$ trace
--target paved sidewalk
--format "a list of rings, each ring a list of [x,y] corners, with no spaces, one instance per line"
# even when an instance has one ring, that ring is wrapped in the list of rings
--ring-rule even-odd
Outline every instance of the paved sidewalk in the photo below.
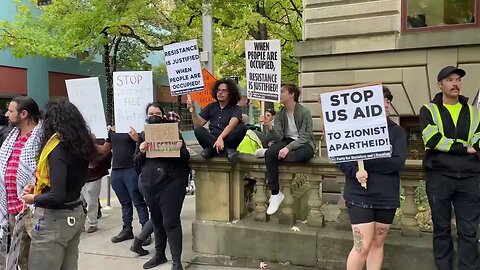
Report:
[[[154,255],[154,243],[144,248],[150,251],[149,255],[143,257],[139,257],[134,253],[128,250],[133,240],[125,241],[121,243],[113,244],[109,239],[120,231],[122,226],[120,205],[116,199],[112,198],[112,209],[102,209],[103,216],[99,221],[99,231],[91,234],[83,233],[81,237],[80,247],[79,270],[90,270],[94,269],[109,270],[120,270],[143,269],[142,265]],[[182,260],[185,269],[194,270],[205,270],[209,269],[216,270],[240,270],[248,268],[217,267],[215,266],[193,265],[190,264],[195,255],[192,249],[192,232],[191,225],[195,215],[195,203],[194,196],[187,196],[182,211],[183,237],[183,249]],[[140,230],[140,226],[135,212],[134,217],[134,235],[138,234]],[[153,269],[159,269],[166,270],[171,268],[171,261]],[[166,255],[170,260],[170,252],[167,247]],[[101,204],[105,207],[105,200],[103,199]],[[105,180],[102,187],[106,187],[106,182]],[[103,193],[100,198],[106,198]]]

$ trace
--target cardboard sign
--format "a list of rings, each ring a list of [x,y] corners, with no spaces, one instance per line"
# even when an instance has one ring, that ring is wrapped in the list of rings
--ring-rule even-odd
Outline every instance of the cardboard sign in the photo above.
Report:
[[[153,101],[153,86],[152,71],[126,71],[122,72],[113,72],[114,80],[114,99],[115,121],[115,129],[117,133],[128,133],[131,127],[135,128],[139,133],[143,129],[145,121],[145,108],[147,104]]]
[[[196,39],[188,41],[164,46],[164,56],[169,80],[169,84],[172,96],[176,96],[194,92],[201,91],[204,89],[199,52]]]
[[[325,127],[325,136],[327,144],[328,156],[335,163],[347,162],[389,157],[391,156],[391,148],[389,140],[387,120],[384,105],[384,98],[381,84],[361,87],[321,94],[321,101],[323,113],[323,120]]]
[[[69,101],[75,105],[81,113],[90,128],[92,133],[96,135],[97,138],[107,138],[108,135],[106,127],[106,123],[104,109],[98,77],[94,77],[90,78],[65,80]]]
[[[177,146],[177,142],[179,141],[179,132],[177,123],[167,123],[165,124],[149,124],[145,125],[144,129],[145,133],[145,141],[147,145],[146,158],[170,157],[180,157],[180,151]]]
[[[247,97],[250,99],[254,99],[271,102],[276,102],[280,101],[281,80],[281,48],[279,40],[256,40],[254,41],[245,41],[246,66],[247,88]]]
[[[202,108],[206,107],[209,104],[215,101],[215,100],[212,95],[212,88],[215,83],[217,80],[208,70],[204,68],[202,71],[204,83],[204,90],[200,92],[196,92],[191,94],[192,99]]]

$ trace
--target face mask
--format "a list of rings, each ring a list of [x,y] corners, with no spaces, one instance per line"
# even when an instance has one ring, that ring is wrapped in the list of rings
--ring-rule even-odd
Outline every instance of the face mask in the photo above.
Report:
[[[150,124],[156,124],[161,123],[163,122],[163,118],[161,116],[154,115],[152,116],[151,116],[147,119],[147,123]]]

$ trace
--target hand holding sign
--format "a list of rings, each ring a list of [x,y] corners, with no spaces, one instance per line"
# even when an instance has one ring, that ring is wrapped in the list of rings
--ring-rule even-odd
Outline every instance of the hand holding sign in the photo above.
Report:
[[[138,136],[139,136],[137,131],[132,127],[130,127],[130,131],[128,133],[132,140],[136,141],[138,140]]]
[[[141,143],[139,147],[140,152],[142,153],[146,153],[147,148],[147,144],[145,141]]]
[[[191,114],[192,113],[195,111],[194,102],[191,97],[191,95],[187,95],[187,101],[186,106],[187,104],[187,108]]]
[[[363,188],[367,189],[367,185],[368,175],[367,171],[364,168],[364,164],[363,160],[359,160],[358,163],[359,170],[356,174],[356,178]]]

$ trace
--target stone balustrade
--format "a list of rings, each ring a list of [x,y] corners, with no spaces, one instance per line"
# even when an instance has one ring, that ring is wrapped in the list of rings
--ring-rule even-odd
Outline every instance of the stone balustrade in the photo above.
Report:
[[[215,158],[209,161],[205,161],[199,157],[192,158],[191,165],[196,172],[196,219],[207,221],[222,221],[229,222],[242,219],[248,214],[244,196],[244,175],[256,180],[256,191],[253,197],[255,204],[252,214],[254,220],[260,222],[268,222],[270,217],[266,213],[269,195],[266,180],[266,167],[263,159],[258,159],[252,156],[241,155],[238,163],[233,165],[223,158]],[[326,178],[333,179],[338,182],[342,193],[345,179],[341,172],[325,158],[316,158],[306,164],[283,163],[279,167],[279,177],[281,189],[285,196],[280,208],[274,217],[281,224],[294,224],[299,220],[306,220],[309,227],[324,227],[324,213],[322,213],[322,183]],[[424,173],[420,161],[408,160],[401,176],[401,184],[404,189],[405,201],[401,208],[403,215],[400,225],[402,234],[406,236],[420,236],[420,230],[416,217],[418,210],[414,201],[415,190],[419,186],[420,180],[424,180]],[[350,225],[342,197],[338,203],[340,213],[336,222],[337,229],[350,229]]]

